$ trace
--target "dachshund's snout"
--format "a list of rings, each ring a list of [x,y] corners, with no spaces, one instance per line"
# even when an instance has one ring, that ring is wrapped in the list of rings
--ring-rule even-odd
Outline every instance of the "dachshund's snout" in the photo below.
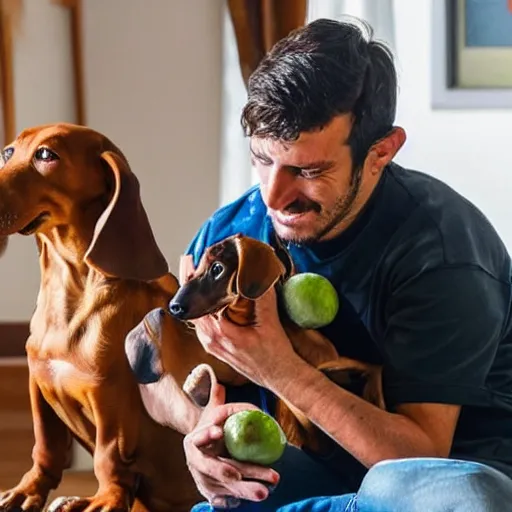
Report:
[[[182,319],[186,317],[187,313],[187,306],[182,303],[173,299],[173,300],[170,301],[169,306],[169,310],[171,314],[175,317],[179,319]]]
[[[139,384],[147,384],[157,382],[163,374],[162,365],[159,350],[158,348],[148,335],[147,328],[143,320],[129,332],[125,339],[125,352],[130,366]]]

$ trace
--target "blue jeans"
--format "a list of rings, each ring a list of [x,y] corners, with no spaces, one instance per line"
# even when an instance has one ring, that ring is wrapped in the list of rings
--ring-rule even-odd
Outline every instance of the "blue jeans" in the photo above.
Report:
[[[347,487],[322,465],[314,461],[298,450],[290,447],[276,467],[281,475],[281,482],[265,501],[257,503],[244,501],[235,510],[239,512],[502,512],[512,509],[512,479],[495,469],[480,463],[449,459],[419,458],[385,461],[377,464],[368,471],[356,492],[347,492]],[[211,507],[208,503],[199,503],[190,512],[211,512],[223,510]]]

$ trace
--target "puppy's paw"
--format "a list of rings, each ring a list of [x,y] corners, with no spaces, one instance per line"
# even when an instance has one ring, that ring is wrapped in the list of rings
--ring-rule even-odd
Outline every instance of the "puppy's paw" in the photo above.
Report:
[[[188,376],[183,385],[183,391],[200,407],[205,407],[208,403],[210,399],[212,387],[217,385],[217,379],[213,370],[208,364],[201,364],[193,369]]]

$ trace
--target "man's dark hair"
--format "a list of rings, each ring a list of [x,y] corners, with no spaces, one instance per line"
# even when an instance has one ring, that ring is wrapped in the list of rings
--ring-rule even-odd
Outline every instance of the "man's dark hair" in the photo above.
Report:
[[[396,111],[397,81],[392,53],[384,44],[372,40],[374,30],[366,23],[361,21],[361,27],[351,22],[343,22],[327,19],[320,19],[290,33],[287,37],[276,43],[251,76],[248,83],[248,100],[243,110],[241,120],[245,135],[272,137],[288,141],[296,140],[301,133],[320,129],[330,122],[337,114],[353,113],[354,119],[349,141],[354,169],[360,169],[371,146],[390,131],[394,122]]]

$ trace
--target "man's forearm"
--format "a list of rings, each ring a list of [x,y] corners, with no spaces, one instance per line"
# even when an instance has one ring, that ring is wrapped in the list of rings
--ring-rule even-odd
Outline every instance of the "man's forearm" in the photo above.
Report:
[[[298,357],[283,364],[279,375],[275,375],[267,385],[274,393],[297,408],[341,446],[367,467],[386,459],[421,456],[441,456],[429,436],[410,418],[382,410],[340,387]]]

